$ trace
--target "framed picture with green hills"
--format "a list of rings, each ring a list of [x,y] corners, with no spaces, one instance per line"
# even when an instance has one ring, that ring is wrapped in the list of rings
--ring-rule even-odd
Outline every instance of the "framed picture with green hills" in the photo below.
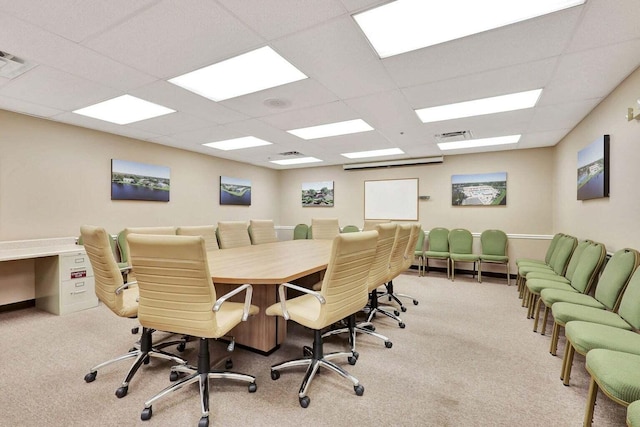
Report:
[[[244,179],[221,176],[220,179],[220,205],[240,205],[251,206],[251,181]]]
[[[577,199],[582,200],[609,197],[609,135],[603,135],[593,142],[578,152],[577,173]]]
[[[302,183],[302,194],[301,192],[302,207],[334,207],[334,181],[321,181],[317,182]]]
[[[452,175],[452,206],[498,206],[507,204],[507,172],[497,172],[495,173]]]

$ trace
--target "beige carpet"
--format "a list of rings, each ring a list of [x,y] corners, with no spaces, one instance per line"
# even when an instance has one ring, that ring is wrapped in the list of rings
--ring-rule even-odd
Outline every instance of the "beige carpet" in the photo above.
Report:
[[[401,330],[389,319],[377,318],[377,330],[391,338],[394,346],[389,350],[377,339],[359,336],[360,361],[354,366],[343,364],[366,387],[363,397],[356,396],[350,383],[332,373],[322,372],[309,388],[310,406],[306,409],[299,407],[297,393],[303,374],[302,370],[287,370],[278,381],[271,380],[269,365],[301,355],[301,346],[310,343],[311,333],[290,323],[288,340],[282,348],[267,358],[238,348],[233,354],[234,370],[257,376],[258,391],[250,395],[245,385],[229,382],[211,384],[211,426],[347,426],[362,425],[429,426],[581,426],[589,381],[582,356],[576,355],[570,387],[564,387],[559,379],[561,359],[548,354],[549,338],[532,332],[532,321],[527,319],[514,286],[507,287],[503,279],[486,278],[481,285],[460,273],[453,284],[437,272],[420,278],[413,270],[395,279],[396,291],[413,295],[420,300],[418,307],[408,303],[408,311],[402,315],[407,327]],[[130,364],[122,361],[99,372],[95,382],[88,384],[82,379],[91,366],[127,351],[135,339],[129,332],[136,320],[120,319],[102,307],[64,316],[56,316],[33,309],[0,313],[0,334],[3,344],[0,353],[0,426],[136,426],[195,426],[201,416],[196,384],[154,404],[152,420],[141,422],[140,415],[144,401],[169,383],[167,362],[154,361],[137,373],[125,398],[119,400],[114,394]],[[594,421],[595,426],[624,426],[625,409],[600,394],[598,398]],[[183,354],[193,362],[198,352],[194,343]],[[344,343],[339,338],[330,340],[328,348],[338,348]],[[224,343],[215,343],[212,349],[218,356],[225,347]],[[558,354],[562,354],[565,340],[561,338]]]

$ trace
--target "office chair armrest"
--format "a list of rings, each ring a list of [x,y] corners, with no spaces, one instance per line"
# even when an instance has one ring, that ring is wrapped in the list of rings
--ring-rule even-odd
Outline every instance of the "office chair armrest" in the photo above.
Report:
[[[247,321],[251,304],[252,296],[252,286],[249,284],[245,284],[238,287],[217,299],[211,310],[215,312],[219,311],[223,303],[227,301],[231,297],[245,290],[246,290],[245,298],[244,302],[243,313],[242,321]]]
[[[130,281],[132,282],[128,282],[119,287],[115,290],[116,295],[119,295],[123,290],[128,288],[133,285],[137,285],[137,281]]]
[[[285,288],[290,288],[298,291],[303,293],[312,295],[322,304],[326,303],[325,299],[320,293],[307,288],[302,287],[289,283],[284,283],[279,286],[279,297],[284,319],[288,321],[290,317],[286,308],[286,299]]]

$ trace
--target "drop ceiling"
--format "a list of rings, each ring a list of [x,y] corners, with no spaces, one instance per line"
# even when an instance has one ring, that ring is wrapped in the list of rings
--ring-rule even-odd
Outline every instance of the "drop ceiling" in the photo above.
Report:
[[[32,66],[26,73],[12,79],[0,77],[0,108],[69,124],[264,167],[279,169],[354,163],[340,153],[399,147],[405,154],[362,161],[406,159],[486,151],[554,146],[640,64],[640,3],[636,0],[587,0],[584,5],[449,42],[383,59],[377,56],[351,15],[387,2],[367,0],[188,0],[181,1],[123,0],[0,0],[0,51],[11,53]],[[217,103],[167,82],[170,78],[268,45],[310,78]],[[423,124],[413,110],[539,88],[544,90],[535,108],[503,113]],[[71,111],[126,94],[172,108],[177,112],[125,125],[118,125],[79,115]],[[433,135],[468,130],[476,138],[522,134],[519,144],[441,152]],[[285,131],[360,118],[373,127],[374,131],[305,141]],[[215,150],[201,144],[253,135],[273,145],[230,151]],[[323,160],[310,165],[282,166],[271,163],[292,151]]]

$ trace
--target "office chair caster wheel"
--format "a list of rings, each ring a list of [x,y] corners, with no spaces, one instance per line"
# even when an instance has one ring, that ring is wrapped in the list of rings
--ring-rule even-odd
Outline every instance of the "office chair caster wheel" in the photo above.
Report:
[[[177,372],[174,371],[170,372],[170,378],[169,378],[171,382],[175,382],[176,381],[180,378],[180,374]]]
[[[135,335],[139,333],[139,327],[135,327],[131,329],[131,333]]]
[[[358,352],[354,352],[351,354],[353,355],[348,357],[348,363],[351,365],[355,365],[359,357],[359,353]]]
[[[123,387],[119,387],[116,391],[115,394],[118,398],[122,398],[126,396],[128,391],[128,386],[121,386]]]
[[[150,358],[148,355],[144,358],[143,363],[143,364],[148,365],[150,362]]]
[[[198,427],[208,427],[209,425],[209,421],[208,417],[203,417],[199,420]]]
[[[400,314],[401,313],[397,310],[393,310],[395,311],[393,312],[395,316],[399,316]]]
[[[91,372],[87,374],[86,374],[84,378],[85,382],[89,383],[94,381],[96,379],[97,373],[98,372]]]
[[[233,361],[231,359],[227,359],[225,362],[225,369],[228,370],[232,369],[233,367]]]
[[[145,421],[150,419],[152,415],[152,407],[144,408],[141,414],[141,420]]]
[[[312,351],[311,347],[307,346],[304,346],[303,349],[303,357],[311,356],[312,355]]]
[[[417,300],[413,300],[413,304],[416,305],[420,304],[419,303]]]
[[[399,322],[399,327],[402,329],[404,329],[406,325],[402,322],[400,324]]]
[[[183,352],[185,350],[186,346],[186,344],[185,343],[182,343],[178,344],[176,348],[178,350],[176,351]]]
[[[385,347],[388,348],[392,348],[392,344],[393,346],[392,342],[388,341],[385,341]]]
[[[375,332],[376,329],[374,325],[370,324],[365,326],[364,325],[363,329],[366,329],[372,332]]]
[[[256,392],[257,388],[257,384],[254,382],[255,383],[250,383],[248,386],[248,390],[251,394],[252,393]]]
[[[309,406],[310,402],[310,398],[308,396],[304,396],[306,397],[299,398],[299,402],[301,407],[303,408],[307,408]]]
[[[271,378],[272,380],[276,380],[280,378],[280,372],[275,370],[271,370]]]
[[[407,310],[407,308],[403,306],[402,305],[401,310],[402,312],[406,312]]]
[[[358,386],[354,386],[354,390],[357,396],[362,396],[364,392],[364,387],[361,385],[356,385]]]

